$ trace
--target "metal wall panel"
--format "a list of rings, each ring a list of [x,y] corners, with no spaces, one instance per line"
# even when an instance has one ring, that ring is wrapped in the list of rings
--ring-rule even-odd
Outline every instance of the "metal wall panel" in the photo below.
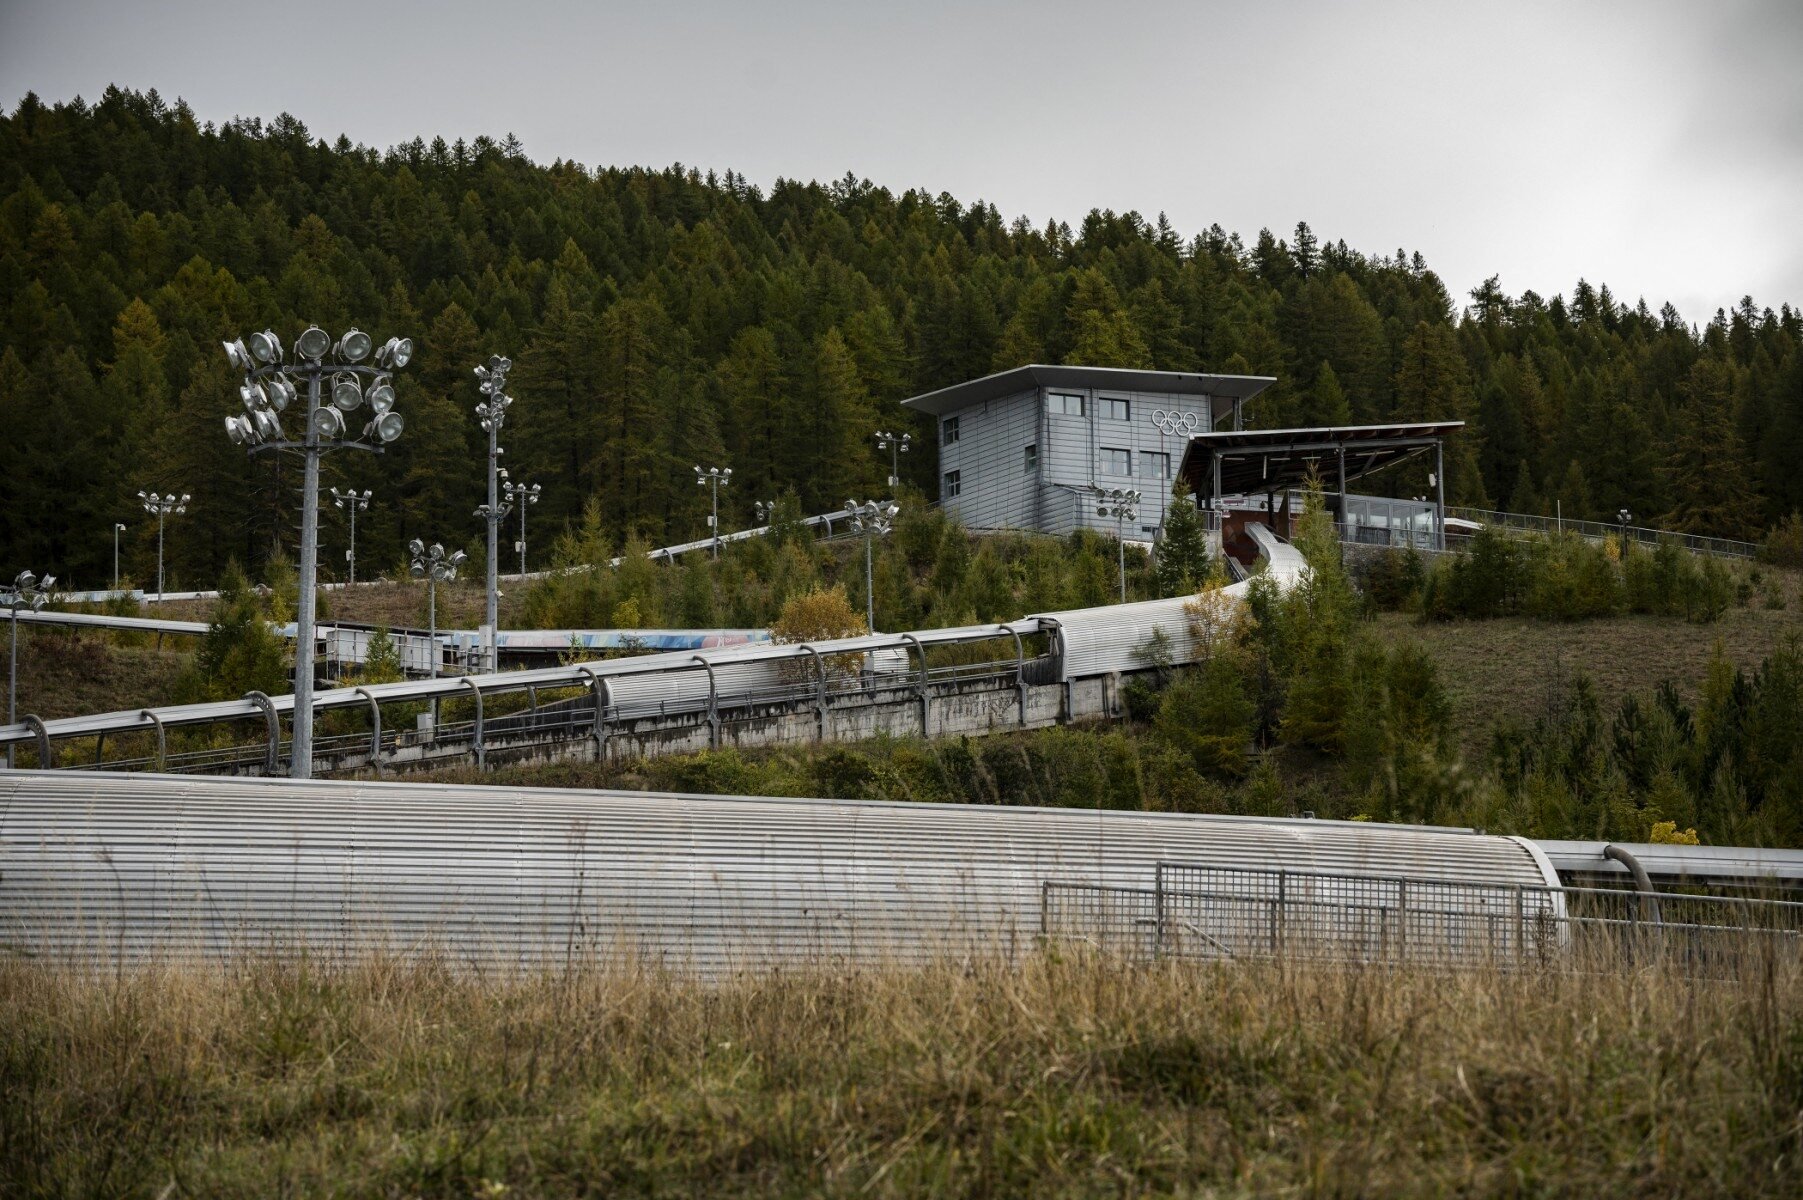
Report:
[[[1530,846],[1516,839],[1369,824],[1144,813],[397,784],[30,772],[0,773],[0,937],[13,953],[102,961],[299,950],[344,957],[380,950],[442,953],[457,962],[536,967],[620,955],[713,972],[780,961],[875,962],[978,952],[1012,954],[1034,944],[1045,884],[1150,887],[1156,863],[1173,859],[1254,870],[1278,868],[1540,886],[1558,883]]]

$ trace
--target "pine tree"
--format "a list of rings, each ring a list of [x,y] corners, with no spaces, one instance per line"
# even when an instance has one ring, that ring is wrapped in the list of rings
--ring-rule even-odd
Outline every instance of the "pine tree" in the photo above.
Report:
[[[1191,498],[1179,485],[1168,503],[1162,535],[1157,547],[1156,578],[1160,597],[1168,597],[1194,592],[1208,576],[1210,563],[1205,523]]]

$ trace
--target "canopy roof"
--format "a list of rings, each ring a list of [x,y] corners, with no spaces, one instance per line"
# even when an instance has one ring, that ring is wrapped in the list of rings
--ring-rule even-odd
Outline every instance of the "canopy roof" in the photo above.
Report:
[[[1199,498],[1213,498],[1215,459],[1219,459],[1221,495],[1241,495],[1302,486],[1312,469],[1336,491],[1340,456],[1344,452],[1345,478],[1349,481],[1392,465],[1432,447],[1464,426],[1461,421],[1431,423],[1212,432],[1193,435],[1186,446],[1179,476]]]
[[[1274,377],[1222,375],[1069,365],[1032,364],[968,381],[904,400],[904,406],[939,416],[1039,387],[1089,388],[1129,392],[1201,395],[1245,401],[1275,382]]]

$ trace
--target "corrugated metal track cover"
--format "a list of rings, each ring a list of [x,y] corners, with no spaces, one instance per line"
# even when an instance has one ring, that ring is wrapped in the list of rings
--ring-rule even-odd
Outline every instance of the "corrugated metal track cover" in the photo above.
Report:
[[[1158,860],[1173,859],[1235,867],[1377,874],[1546,888],[1559,882],[1536,848],[1520,839],[1372,824],[1147,813],[516,788],[72,773],[0,772],[0,940],[15,953],[123,961],[301,949],[340,957],[380,950],[436,951],[467,964],[532,967],[622,953],[707,973],[772,962],[880,962],[1025,949],[1037,935],[1046,882],[1149,887]]]

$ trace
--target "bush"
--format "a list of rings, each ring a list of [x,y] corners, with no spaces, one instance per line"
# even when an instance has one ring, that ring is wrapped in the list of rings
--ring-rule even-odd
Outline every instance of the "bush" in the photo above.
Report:
[[[1354,571],[1355,582],[1365,599],[1368,609],[1375,611],[1406,611],[1419,605],[1427,573],[1423,558],[1414,547],[1404,549],[1384,548],[1358,558]]]
[[[1803,513],[1794,512],[1770,531],[1760,549],[1761,559],[1777,565],[1795,568],[1803,568]]]

